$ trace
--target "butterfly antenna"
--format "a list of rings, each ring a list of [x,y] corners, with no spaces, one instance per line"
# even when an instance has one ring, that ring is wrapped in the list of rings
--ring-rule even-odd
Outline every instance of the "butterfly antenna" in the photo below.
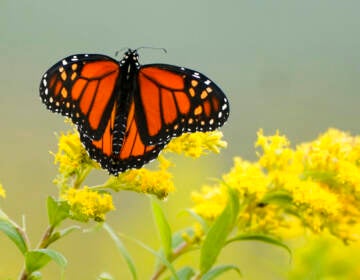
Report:
[[[124,48],[120,48],[122,49],[116,51],[115,53],[115,57],[117,57],[119,53],[125,51],[123,50],[127,50],[130,48],[125,47]]]
[[[161,50],[165,53],[167,53],[167,50],[164,48],[156,47],[146,46],[142,46],[137,48],[136,47],[136,51],[140,50],[141,49],[148,49]]]

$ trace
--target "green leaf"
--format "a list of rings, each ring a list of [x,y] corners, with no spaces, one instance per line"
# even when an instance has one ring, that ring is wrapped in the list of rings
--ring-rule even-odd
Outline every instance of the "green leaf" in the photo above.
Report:
[[[81,228],[80,226],[74,225],[69,227],[68,227],[60,231],[59,232],[61,237],[63,237],[67,235],[76,230],[80,230]]]
[[[47,243],[47,246],[61,238],[67,235],[75,230],[80,230],[81,228],[80,226],[74,225],[69,227],[68,227],[60,231],[54,232],[50,237]]]
[[[193,268],[187,266],[182,268],[177,272],[177,275],[178,279],[183,280],[190,280],[195,274],[195,270],[194,272]],[[173,276],[169,279],[174,280],[175,280],[175,278]]]
[[[207,272],[207,273],[202,276],[201,280],[210,280],[214,279],[218,276],[229,270],[235,270],[240,276],[242,275],[240,271],[236,266],[232,265],[221,265],[223,266],[218,266]]]
[[[130,255],[126,249],[122,242],[118,236],[113,230],[107,223],[103,223],[103,227],[108,233],[112,240],[114,241],[117,248],[124,259],[125,260],[132,275],[132,279],[136,280],[137,279],[137,274],[135,266],[133,261]]]
[[[224,210],[214,222],[210,228],[203,242],[200,252],[200,271],[202,275],[209,271],[214,264],[221,250],[225,244],[226,239],[230,232],[231,232],[236,221],[239,209],[239,202],[237,194],[235,190],[228,188],[228,203]]]
[[[292,196],[287,192],[283,191],[279,191],[271,193],[270,193],[265,196],[262,200],[263,203],[272,203],[285,206],[287,205],[291,205],[291,204],[293,200]]]
[[[21,252],[23,254],[25,254],[27,251],[28,250],[26,242],[23,237],[19,230],[13,223],[8,220],[2,219],[0,219],[0,231],[4,232],[13,242],[18,248]]]
[[[237,241],[258,241],[273,245],[280,247],[284,249],[289,253],[290,257],[290,259],[292,255],[291,250],[287,245],[276,239],[270,236],[265,235],[261,234],[241,234],[239,235],[234,237],[228,240],[226,243],[227,244]]]
[[[169,260],[172,254],[172,239],[171,235],[172,235],[170,227],[162,210],[160,206],[156,201],[152,199],[151,202],[153,215],[157,228],[160,237],[161,245],[162,248],[165,254],[165,257]]]
[[[30,274],[28,279],[31,280],[38,280],[42,279],[42,275],[43,276],[41,272],[37,271],[36,271],[32,273],[31,272],[31,276]]]
[[[9,220],[8,216],[4,213],[6,212],[3,212],[0,208],[0,219],[3,220]]]
[[[208,224],[204,218],[199,215],[191,209],[185,209],[184,211],[188,213],[194,218],[195,218],[196,221],[200,223],[205,233],[207,232],[209,227]]]
[[[47,202],[48,217],[49,221],[51,227],[56,227],[64,220],[70,216],[69,211],[70,207],[67,202],[63,201],[56,201],[53,197],[49,196]]]
[[[170,262],[165,258],[163,254],[158,252],[145,244],[142,242],[133,238],[123,235],[121,235],[122,237],[127,238],[127,239],[132,241],[140,246],[158,258],[163,264],[172,274],[176,280],[180,280],[177,276],[176,271]]]
[[[67,265],[67,261],[65,257],[60,253],[54,250],[50,249],[35,249],[37,250],[32,250],[27,252],[25,255],[25,264],[26,270],[28,273],[32,273],[42,268],[43,267],[52,260],[58,264],[63,271]]]

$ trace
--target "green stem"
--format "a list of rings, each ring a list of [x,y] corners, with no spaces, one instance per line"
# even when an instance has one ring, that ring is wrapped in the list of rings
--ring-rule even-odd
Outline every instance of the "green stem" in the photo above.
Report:
[[[78,189],[86,178],[93,168],[93,166],[88,165],[83,169],[81,170],[80,174],[77,175],[76,178],[75,182],[73,184],[73,188]]]
[[[49,226],[44,233],[41,239],[40,240],[38,245],[36,249],[40,249],[47,248],[49,245],[49,241],[52,234],[54,230],[54,227],[50,226]],[[24,267],[19,276],[18,280],[27,280],[30,275],[28,275],[28,274],[25,267]],[[26,233],[24,233],[25,235],[23,236],[26,236]],[[26,239],[27,241],[27,238]]]
[[[171,262],[175,260],[187,250],[191,245],[191,243],[185,242],[183,242],[176,248],[174,250],[169,261]],[[151,278],[152,280],[156,280],[165,272],[167,267],[164,265],[160,265],[155,272]]]

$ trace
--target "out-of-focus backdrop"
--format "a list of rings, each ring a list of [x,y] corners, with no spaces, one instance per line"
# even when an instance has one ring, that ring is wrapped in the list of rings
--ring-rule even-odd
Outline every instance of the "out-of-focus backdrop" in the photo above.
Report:
[[[211,155],[198,160],[174,156],[174,173],[177,190],[163,204],[174,230],[190,223],[188,218],[178,214],[180,210],[190,206],[190,192],[225,172],[232,166],[232,157],[239,155],[249,160],[256,160],[253,145],[257,130],[262,127],[267,135],[278,129],[289,137],[293,145],[313,139],[330,126],[359,134],[360,104],[360,1],[194,1],[120,1],[74,1],[70,0],[54,1],[37,0],[31,1],[0,1],[0,180],[7,191],[7,198],[0,201],[0,207],[13,218],[20,222],[25,217],[27,229],[34,246],[46,226],[46,199],[48,195],[57,195],[57,190],[51,182],[57,172],[48,150],[55,150],[57,141],[54,133],[68,128],[61,116],[50,113],[40,102],[38,88],[41,76],[52,65],[65,56],[78,53],[100,53],[112,56],[116,50],[129,47],[150,46],[167,48],[168,53],[148,49],[140,50],[141,63],[169,63],[198,70],[213,79],[224,91],[230,100],[231,110],[229,121],[222,129],[229,146],[219,155]],[[130,274],[110,239],[102,230],[86,234],[74,233],[54,246],[68,258],[69,264],[64,279],[94,279],[104,270],[119,279],[130,279]],[[283,279],[289,263],[286,253],[267,245],[249,244],[244,243],[225,250],[220,259],[221,263],[234,263],[240,267],[245,279]],[[154,247],[158,246],[156,232],[153,227],[148,199],[144,195],[122,192],[115,195],[117,211],[109,215],[109,223],[118,231],[139,239]],[[0,279],[15,279],[22,266],[20,254],[15,247],[4,235],[0,233]],[[140,280],[150,274],[154,265],[151,255],[132,243],[125,243],[140,268]],[[51,264],[44,272],[44,279],[60,279],[58,266]],[[96,172],[88,184],[101,183],[106,177],[106,172]],[[196,262],[197,256],[195,252],[187,257]]]

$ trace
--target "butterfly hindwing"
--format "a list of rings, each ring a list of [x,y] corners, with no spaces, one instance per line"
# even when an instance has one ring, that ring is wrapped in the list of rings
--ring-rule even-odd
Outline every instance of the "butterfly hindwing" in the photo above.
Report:
[[[78,125],[79,131],[94,139],[100,139],[107,124],[115,101],[115,96],[114,92],[118,86],[120,71],[119,63],[115,60],[105,55],[87,54],[80,54],[67,57],[60,61],[48,70],[44,75],[40,84],[40,95],[42,100],[46,105],[49,110],[70,117],[74,123]]]
[[[142,138],[145,143],[159,143],[168,141],[172,137],[178,136],[185,132],[204,131],[210,131],[222,126],[227,119],[229,114],[229,106],[228,101],[221,89],[217,85],[204,75],[195,71],[181,67],[163,64],[150,64],[141,67],[138,74],[138,89],[135,95],[136,111],[136,118],[140,124],[139,129]]]
[[[119,110],[124,109],[116,103],[115,104],[101,139],[97,140],[94,140],[81,134],[81,140],[89,152],[90,156],[99,162],[103,168],[107,169],[111,173],[115,175],[130,168],[139,168],[156,157],[166,144],[164,143],[153,145],[145,145],[142,141],[139,132],[139,128],[135,118],[135,108],[134,103],[131,99],[130,103],[127,107],[126,127],[123,135],[116,135],[120,131],[115,127],[117,126],[116,122],[121,120],[116,118]]]

